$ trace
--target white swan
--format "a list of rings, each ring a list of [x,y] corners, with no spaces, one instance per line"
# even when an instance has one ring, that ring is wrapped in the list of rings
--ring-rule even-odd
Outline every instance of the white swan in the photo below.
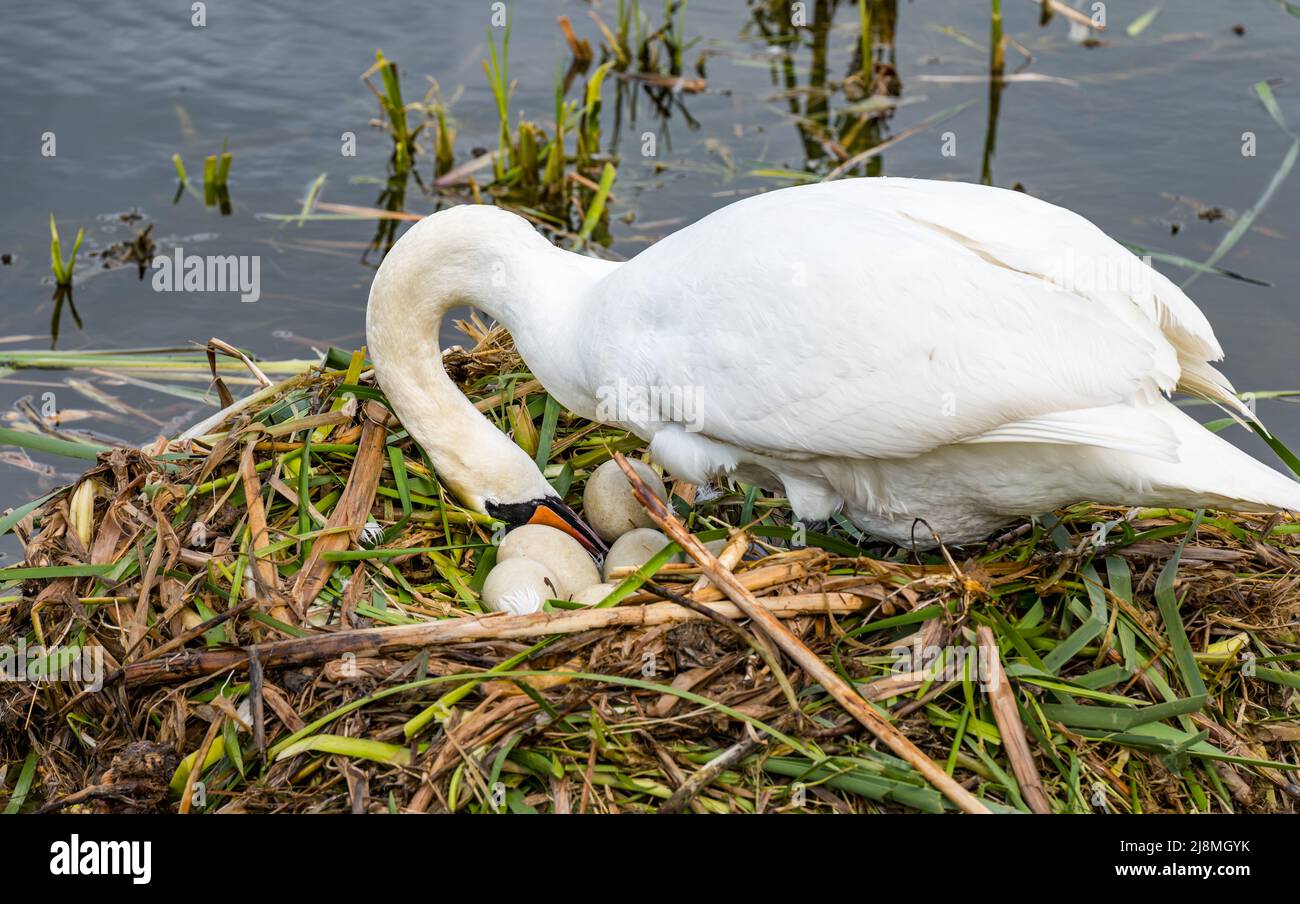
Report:
[[[439,323],[452,306],[472,305],[507,326],[531,371],[560,403],[583,417],[617,422],[650,442],[651,456],[675,476],[700,483],[724,473],[786,493],[798,518],[817,522],[840,510],[867,532],[895,542],[976,542],[1012,520],[1082,501],[1257,511],[1300,508],[1300,485],[1211,434],[1164,397],[1176,389],[1211,399],[1243,419],[1252,417],[1211,363],[1223,353],[1204,315],[1176,286],[1076,214],[1020,193],[968,184],[893,178],[863,178],[779,190],[734,203],[665,238],[624,264],[600,261],[555,248],[519,216],[489,206],[461,206],[432,215],[411,228],[387,255],[373,282],[367,316],[368,344],[380,384],[402,422],[464,505],[514,522],[551,521],[596,546],[523,451],[475,411],[440,367]]]

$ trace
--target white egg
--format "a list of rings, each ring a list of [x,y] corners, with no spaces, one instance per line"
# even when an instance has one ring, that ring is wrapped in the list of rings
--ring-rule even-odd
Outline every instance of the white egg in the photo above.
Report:
[[[597,583],[574,594],[572,600],[583,605],[592,606],[602,602],[618,585],[614,583]]]
[[[583,514],[586,521],[602,539],[610,543],[635,528],[652,527],[654,523],[635,497],[631,485],[617,463],[612,460],[601,464],[586,481],[583,497]],[[663,481],[648,464],[637,460],[627,459],[632,467],[652,491],[666,503],[669,497]]]
[[[528,558],[514,558],[497,564],[489,573],[485,581],[482,593],[482,600],[485,607],[493,611],[503,611],[518,615],[540,611],[545,600],[558,597],[558,582],[555,575],[544,565]]]
[[[615,568],[626,567],[639,567],[669,543],[668,538],[660,531],[648,528],[637,528],[622,535],[615,541],[605,559],[604,566],[604,577],[606,581],[611,580],[611,574]]]
[[[544,564],[555,576],[560,599],[568,599],[579,590],[601,580],[599,572],[590,556],[577,540],[560,530],[543,525],[523,525],[506,534],[499,546],[497,556],[498,563],[523,557]]]

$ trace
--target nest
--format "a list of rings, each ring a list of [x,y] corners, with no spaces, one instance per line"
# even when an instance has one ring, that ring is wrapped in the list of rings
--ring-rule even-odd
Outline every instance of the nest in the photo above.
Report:
[[[1300,523],[1162,509],[1123,512],[1080,505],[1021,526],[983,545],[925,553],[872,544],[843,521],[816,533],[794,522],[785,500],[739,485],[708,493],[680,482],[672,484],[673,518],[701,540],[729,539],[719,566],[663,553],[626,577],[606,606],[568,608],[558,602],[531,616],[484,612],[478,596],[501,525],[457,505],[393,417],[359,353],[273,385],[245,358],[265,388],[226,409],[177,440],[102,454],[95,468],[11,525],[25,547],[23,566],[2,571],[0,685],[0,799],[10,811],[526,811],[866,812],[955,810],[953,802],[887,740],[893,731],[987,809],[1074,812],[1296,811],[1298,750],[1296,601],[1300,572]],[[479,409],[544,461],[554,486],[576,505],[589,472],[616,453],[644,455],[637,437],[557,411],[500,330],[465,323],[475,347],[446,353],[446,367]],[[784,625],[797,647],[774,639],[723,586],[725,577]],[[828,692],[828,684],[851,688],[886,727],[869,730]],[[807,650],[832,676],[818,681],[790,650]]]

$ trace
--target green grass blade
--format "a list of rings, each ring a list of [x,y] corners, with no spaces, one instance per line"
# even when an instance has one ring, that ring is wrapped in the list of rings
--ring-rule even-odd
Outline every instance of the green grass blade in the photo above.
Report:
[[[60,285],[66,284],[67,280],[64,270],[60,240],[55,220],[51,212],[49,219],[49,224],[51,236],[51,268],[56,280]]]
[[[1273,287],[1271,282],[1217,266],[1212,266],[1168,252],[1158,250],[1127,242],[1120,243],[1140,257],[1148,257],[1152,260],[1166,263],[1201,274],[1215,275],[1236,280],[1263,287]]]
[[[549,393],[546,398],[543,416],[543,423],[538,435],[538,445],[535,458],[535,462],[539,470],[545,470],[550,457],[558,422],[558,418],[561,406]]]
[[[10,530],[24,517],[29,513],[35,510],[61,491],[56,490],[43,496],[16,508],[0,519],[0,536],[5,535]]]
[[[309,736],[284,747],[275,757],[276,762],[310,751],[352,757],[390,765],[407,766],[411,764],[411,751],[406,747],[373,740],[336,735],[325,734]]]
[[[84,230],[79,228],[69,257],[65,267],[66,280],[70,282],[74,271],[78,252],[84,237]]]
[[[1275,4],[1284,11],[1295,17],[1300,18],[1300,5],[1294,3],[1289,0],[1274,0]]]
[[[31,433],[10,428],[0,428],[0,444],[14,445],[34,451],[86,460],[94,461],[100,453],[109,451],[110,447],[92,443],[66,440],[39,433]]]
[[[1091,609],[1088,619],[1077,629],[1048,654],[1043,657],[1043,662],[1048,671],[1055,674],[1090,641],[1101,634],[1105,630],[1108,619],[1108,611],[1104,593],[1100,586],[1100,579],[1091,564],[1080,570],[1091,602]]]
[[[1046,717],[1071,727],[1123,731],[1177,716],[1198,712],[1204,707],[1207,698],[1202,695],[1134,708],[1073,704],[1058,704],[1044,703],[1039,706]]]
[[[327,177],[327,173],[323,172],[308,186],[302,203],[298,220],[298,226],[301,227],[313,210]]]
[[[100,576],[108,574],[115,566],[115,564],[46,566],[34,567],[18,566],[0,569],[0,581],[73,577]]]
[[[1174,658],[1190,696],[1195,697],[1208,696],[1208,691],[1201,675],[1179,611],[1179,604],[1175,594],[1174,584],[1182,552],[1190,538],[1194,536],[1204,514],[1198,511],[1187,532],[1157,580],[1155,595]]]
[[[1263,439],[1296,476],[1300,478],[1300,459],[1283,443],[1258,424],[1253,422],[1250,425],[1253,431]]]
[[[232,154],[228,152],[223,152],[220,157],[216,173],[216,185],[223,188],[226,185],[233,158]]]
[[[617,175],[616,170],[611,164],[606,163],[597,189],[588,208],[578,236],[583,240],[588,240],[603,214],[607,198]]]
[[[403,515],[408,516],[412,513],[412,501],[405,463],[401,449],[395,445],[388,448],[390,463],[394,477],[394,481],[402,508]]]
[[[1300,691],[1300,674],[1262,667],[1256,667],[1256,675],[1259,679]]]
[[[1136,19],[1127,26],[1126,31],[1130,38],[1137,38],[1151,25],[1161,12],[1162,7],[1157,5]]]
[[[1254,91],[1276,124],[1285,131],[1290,131],[1285,118],[1269,84],[1265,81],[1260,81],[1254,85]]]
[[[36,771],[37,759],[35,749],[31,749],[27,755],[17,781],[4,810],[4,815],[13,815],[18,814],[28,795],[33,783]]]

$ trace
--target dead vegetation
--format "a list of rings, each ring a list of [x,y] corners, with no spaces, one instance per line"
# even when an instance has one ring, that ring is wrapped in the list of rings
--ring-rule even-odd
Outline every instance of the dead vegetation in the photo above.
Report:
[[[925,553],[871,545],[844,522],[818,534],[792,522],[784,500],[736,485],[715,496],[675,483],[671,518],[688,556],[669,546],[596,608],[554,602],[537,615],[484,614],[477,598],[499,524],[457,506],[388,411],[360,352],[275,384],[247,361],[261,389],[175,440],[137,451],[118,447],[38,508],[3,521],[24,543],[24,565],[0,571],[0,669],[13,669],[19,649],[57,651],[24,679],[0,682],[0,798],[9,810],[745,812],[986,809],[1067,812],[1294,812],[1297,794],[1297,606],[1300,564],[1297,522],[1164,510],[1121,512],[1080,506],[1013,530],[981,547]],[[474,349],[448,352],[447,367],[482,412],[533,445],[559,492],[575,500],[588,473],[616,452],[641,454],[638,438],[563,413],[524,369],[503,333],[469,323]],[[102,664],[102,679],[50,680],[68,654]],[[734,538],[718,561],[692,548],[698,539]]]

